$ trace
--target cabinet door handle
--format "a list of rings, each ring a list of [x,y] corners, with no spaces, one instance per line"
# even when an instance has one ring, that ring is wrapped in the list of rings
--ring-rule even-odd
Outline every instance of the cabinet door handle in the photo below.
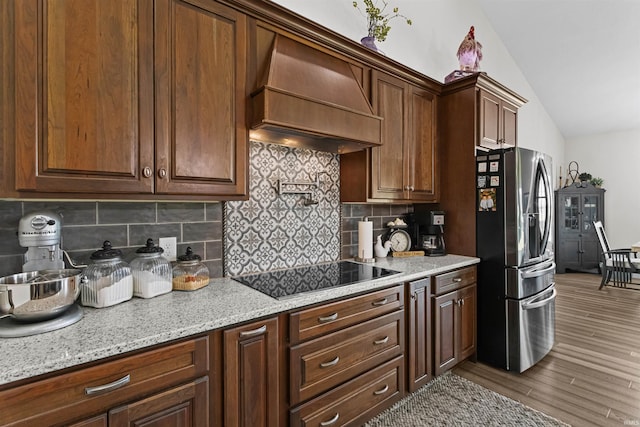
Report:
[[[340,359],[337,355],[334,359],[328,362],[321,363],[320,366],[321,368],[325,368],[329,367],[334,366],[338,363]]]
[[[385,344],[389,341],[389,337],[387,336],[384,338],[379,340],[375,340],[374,343],[374,345],[378,345]]]
[[[459,300],[461,301],[461,305],[462,307],[465,303],[465,300],[463,299]]]
[[[413,185],[409,187],[410,192],[411,191],[415,191],[415,187]]]
[[[162,168],[158,170],[158,177],[162,179],[166,177],[167,173],[167,172],[165,168]]]
[[[265,325],[253,330],[240,332],[240,335],[239,333],[240,338],[245,338],[253,336],[260,335],[265,333],[267,329],[267,325]]]
[[[388,385],[384,385],[386,386],[382,389],[374,392],[374,395],[380,395],[385,393],[389,390],[389,386]]]
[[[336,320],[338,318],[338,314],[337,312],[325,317],[319,317],[318,320],[320,323],[324,323]]]
[[[329,420],[322,422],[320,422],[320,426],[329,426],[333,424],[338,421],[339,417],[339,413],[335,413],[337,414]]]
[[[152,176],[152,172],[151,168],[147,166],[148,167],[144,167],[142,171],[142,175],[146,178],[148,178]]]
[[[113,382],[106,384],[98,386],[90,387],[85,387],[85,395],[92,395],[96,394],[105,393],[119,388],[129,383],[130,381],[130,376],[128,373],[127,375]]]
[[[384,299],[372,302],[372,305],[375,306],[381,306],[387,304],[388,300],[387,298],[382,298]]]

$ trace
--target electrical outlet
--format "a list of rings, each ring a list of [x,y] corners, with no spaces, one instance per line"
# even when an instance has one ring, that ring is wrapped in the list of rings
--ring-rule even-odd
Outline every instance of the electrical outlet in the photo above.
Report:
[[[176,237],[164,237],[159,239],[159,245],[164,251],[162,255],[170,261],[176,261],[177,253],[177,241]]]

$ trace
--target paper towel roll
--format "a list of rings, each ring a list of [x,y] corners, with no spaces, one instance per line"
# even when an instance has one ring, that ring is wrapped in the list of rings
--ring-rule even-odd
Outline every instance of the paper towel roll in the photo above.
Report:
[[[358,252],[357,257],[363,259],[369,259],[373,258],[373,221],[358,221]]]

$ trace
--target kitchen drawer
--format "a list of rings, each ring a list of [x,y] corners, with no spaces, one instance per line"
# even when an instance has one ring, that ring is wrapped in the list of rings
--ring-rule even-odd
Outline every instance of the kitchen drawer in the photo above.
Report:
[[[404,348],[404,310],[399,310],[349,328],[291,347],[290,354],[291,371],[290,388],[291,404],[295,405],[330,389],[359,375],[396,356],[403,354]]]
[[[148,394],[156,392],[196,377],[207,375],[209,367],[208,337],[201,337],[155,349],[115,360],[2,391],[0,395],[2,406],[0,413],[0,425],[22,426],[51,425],[69,421],[71,414],[79,420]],[[101,391],[100,387],[112,385]]]
[[[434,294],[439,295],[443,293],[448,292],[476,283],[477,279],[476,270],[476,266],[472,266],[435,276],[434,279]]]
[[[403,396],[404,384],[404,358],[400,356],[318,397],[292,410],[290,418],[292,427],[299,426],[335,426],[350,425],[359,426],[397,401]]]
[[[290,340],[293,345],[302,341],[320,336],[367,320],[398,309],[403,306],[404,298],[404,286],[398,286],[351,298],[300,311],[290,315]]]

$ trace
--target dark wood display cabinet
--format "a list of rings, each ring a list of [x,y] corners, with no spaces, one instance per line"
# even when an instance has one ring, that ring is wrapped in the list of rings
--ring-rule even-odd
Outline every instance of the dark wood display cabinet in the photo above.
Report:
[[[597,188],[588,183],[584,182],[565,187],[555,192],[555,254],[558,273],[564,273],[568,271],[581,271],[594,272],[598,269],[602,251],[593,225],[593,221],[604,221],[604,203],[605,189]]]

